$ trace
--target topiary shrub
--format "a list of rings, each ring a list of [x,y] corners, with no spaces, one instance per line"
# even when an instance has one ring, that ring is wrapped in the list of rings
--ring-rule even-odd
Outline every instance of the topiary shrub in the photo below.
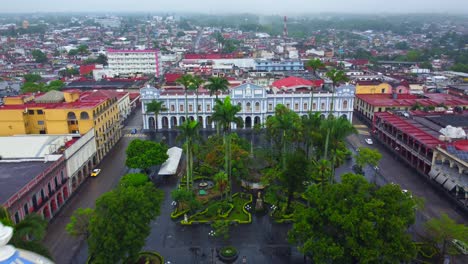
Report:
[[[130,186],[135,186],[133,187],[141,186],[147,183],[149,180],[147,175],[140,173],[131,173],[123,176],[120,181],[120,185],[125,187]]]
[[[227,246],[222,248],[221,248],[218,253],[220,259],[224,262],[226,262],[231,263],[237,259],[238,255],[237,249],[231,246]]]

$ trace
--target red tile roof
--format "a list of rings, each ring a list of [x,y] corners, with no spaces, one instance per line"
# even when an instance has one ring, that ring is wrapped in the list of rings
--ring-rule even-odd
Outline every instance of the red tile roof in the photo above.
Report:
[[[157,52],[160,50],[153,49],[155,50],[150,49],[140,50],[127,50],[111,49],[107,49],[107,52],[112,53],[123,53],[121,52],[130,53],[146,53],[153,52]]]
[[[166,73],[164,77],[166,81],[167,82],[171,83],[175,82],[178,78],[182,76],[182,74],[178,73]]]
[[[412,137],[416,140],[427,146],[432,147],[445,144],[437,138],[425,131],[420,127],[415,124],[411,123],[408,119],[397,116],[389,112],[380,112],[375,114],[375,116],[397,128],[406,134]]]
[[[237,58],[236,54],[224,54],[214,53],[210,53],[208,54],[186,54],[184,55],[184,59],[228,59]]]
[[[449,106],[455,106],[468,105],[468,100],[463,99],[453,96],[446,94],[442,94],[439,93],[435,94],[425,94],[423,98],[416,95],[408,94],[398,94],[397,99],[393,99],[391,94],[357,94],[356,97],[362,100],[371,105],[376,106],[393,106],[397,107],[402,106],[411,106],[417,103],[421,104],[423,106],[436,106],[442,104]]]
[[[273,86],[277,88],[284,88],[303,87],[307,87],[316,86],[314,87],[320,86],[323,84],[323,80],[314,80],[312,81],[296,77],[291,76],[283,79],[278,80],[272,83]]]

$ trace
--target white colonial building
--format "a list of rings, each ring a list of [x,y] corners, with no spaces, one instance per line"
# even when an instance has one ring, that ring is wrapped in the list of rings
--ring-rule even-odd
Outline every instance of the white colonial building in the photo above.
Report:
[[[114,74],[134,74],[136,73],[153,74],[157,77],[161,76],[162,74],[161,54],[160,54],[159,50],[121,50],[107,49],[108,65],[108,69]]]
[[[223,100],[227,96],[231,96],[231,103],[240,105],[242,109],[237,115],[244,120],[244,128],[251,128],[256,124],[262,124],[270,117],[274,115],[276,105],[282,104],[300,115],[306,115],[309,111],[316,112],[321,112],[324,116],[331,112],[331,106],[334,107],[333,114],[338,117],[344,117],[351,121],[352,119],[355,89],[354,85],[344,85],[337,88],[335,94],[327,92],[314,92],[312,95],[309,90],[299,89],[295,91],[272,89],[256,85],[252,83],[244,83],[244,84],[231,88],[230,91],[219,95],[219,99]],[[142,103],[143,127],[147,130],[151,130],[156,128],[173,129],[182,124],[185,120],[185,98],[183,89],[158,89],[148,86],[140,90],[140,94]],[[211,119],[214,110],[215,100],[215,96],[210,96],[206,90],[200,90],[198,98],[198,118],[195,106],[196,104],[196,96],[193,92],[189,92],[188,97],[188,118],[193,120],[197,119],[203,126],[203,128],[215,128],[214,123]],[[146,105],[154,100],[159,101],[163,101],[167,111],[161,112],[156,119],[155,114],[146,112]],[[335,103],[331,105],[332,97]],[[233,128],[236,128],[233,123]]]

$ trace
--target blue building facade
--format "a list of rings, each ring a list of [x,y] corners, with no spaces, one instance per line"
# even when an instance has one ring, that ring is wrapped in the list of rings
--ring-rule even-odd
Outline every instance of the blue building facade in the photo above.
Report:
[[[304,65],[302,61],[298,60],[286,60],[282,61],[268,60],[256,60],[255,63],[255,70],[260,71],[276,72],[277,71],[300,71],[304,70]]]

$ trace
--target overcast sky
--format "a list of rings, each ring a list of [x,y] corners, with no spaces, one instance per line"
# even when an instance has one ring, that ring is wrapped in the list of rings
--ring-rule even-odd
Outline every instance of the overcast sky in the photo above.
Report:
[[[128,12],[140,11],[147,12],[190,12],[219,13],[237,13],[242,12],[268,14],[286,14],[327,12],[350,13],[428,13],[447,13],[468,14],[468,0],[227,0],[131,0],[0,0],[0,12],[67,12],[71,11],[80,12],[101,12],[105,11]]]

